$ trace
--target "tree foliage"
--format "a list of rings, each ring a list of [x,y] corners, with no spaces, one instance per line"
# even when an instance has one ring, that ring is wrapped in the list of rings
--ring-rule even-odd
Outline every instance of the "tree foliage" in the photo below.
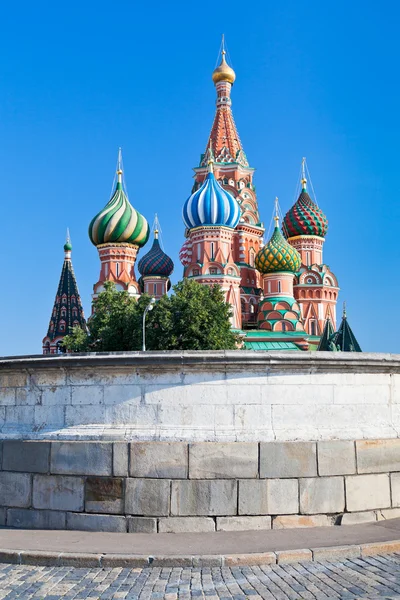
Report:
[[[239,337],[231,330],[230,317],[231,306],[225,302],[223,294],[219,286],[210,286],[201,285],[191,280],[185,279],[174,286],[172,296],[163,296],[147,314],[146,321],[146,346],[148,350],[203,350],[236,349]],[[100,293],[95,301],[95,310],[88,322],[89,336],[78,327],[74,328],[71,333],[64,338],[63,344],[68,352],[97,351],[119,351],[140,350],[142,346],[142,322],[144,310],[151,300],[150,296],[144,294],[137,300],[131,298],[127,292],[118,292],[112,282],[106,282],[104,291]]]

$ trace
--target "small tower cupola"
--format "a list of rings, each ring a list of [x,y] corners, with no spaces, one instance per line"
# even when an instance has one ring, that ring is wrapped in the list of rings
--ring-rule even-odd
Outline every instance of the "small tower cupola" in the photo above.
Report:
[[[279,227],[279,219],[276,198],[276,214],[274,218],[275,222],[275,226],[272,236],[269,241],[258,253],[255,260],[255,265],[258,271],[263,274],[278,272],[286,272],[295,273],[299,270],[301,263],[301,259],[299,254],[296,249],[291,246],[286,240],[282,234]]]
[[[167,293],[170,288],[170,277],[174,268],[174,264],[171,258],[165,253],[161,247],[159,237],[160,225],[156,214],[154,225],[154,237],[153,244],[149,252],[142,257],[138,264],[138,269],[141,275],[139,282],[143,284],[142,285],[144,292],[158,299]]]

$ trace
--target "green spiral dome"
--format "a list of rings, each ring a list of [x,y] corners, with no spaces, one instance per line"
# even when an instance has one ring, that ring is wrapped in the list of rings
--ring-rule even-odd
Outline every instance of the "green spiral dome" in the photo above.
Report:
[[[301,257],[297,250],[288,243],[277,225],[270,240],[258,253],[255,260],[255,265],[258,271],[263,274],[283,271],[296,273],[299,269],[301,264]]]
[[[115,192],[103,210],[94,217],[89,226],[89,235],[90,239],[95,246],[107,243],[126,243],[136,245],[140,247],[144,246],[149,239],[150,229],[147,220],[137,211],[131,205],[122,187],[122,171],[118,171],[118,180]]]

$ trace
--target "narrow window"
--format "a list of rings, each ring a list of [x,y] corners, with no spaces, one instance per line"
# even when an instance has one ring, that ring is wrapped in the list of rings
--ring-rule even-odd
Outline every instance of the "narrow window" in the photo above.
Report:
[[[286,332],[287,329],[286,324],[285,322],[282,322],[282,332]]]
[[[277,289],[278,293],[281,293],[281,283],[279,280],[277,283]]]
[[[154,296],[157,295],[157,285],[158,284],[154,283],[153,288],[153,294]]]
[[[120,267],[119,263],[116,263],[116,273],[117,277],[119,277],[119,273]]]
[[[308,267],[310,264],[310,260],[311,260],[310,256],[310,252],[307,251],[306,254],[306,263]]]
[[[211,260],[214,260],[214,242],[211,242],[210,246],[211,256]]]
[[[314,320],[310,322],[311,335],[315,336],[316,334],[316,323]]]

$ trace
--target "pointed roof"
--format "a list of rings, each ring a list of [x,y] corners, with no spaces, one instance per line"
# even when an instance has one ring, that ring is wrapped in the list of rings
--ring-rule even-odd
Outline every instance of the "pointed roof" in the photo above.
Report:
[[[316,351],[333,351],[332,344],[332,338],[334,335],[334,331],[332,323],[329,317],[326,321],[324,328],[323,333],[320,339],[319,344]]]
[[[338,350],[348,352],[362,352],[361,348],[348,322],[347,317],[346,310],[344,306],[342,321],[340,325],[339,330],[333,336],[332,340]]]
[[[47,334],[43,341],[44,346],[47,342],[50,345],[66,336],[74,326],[79,326],[86,331],[87,328],[85,318],[71,259],[71,253],[72,247],[68,232],[66,242],[64,246],[64,260],[59,283]]]

